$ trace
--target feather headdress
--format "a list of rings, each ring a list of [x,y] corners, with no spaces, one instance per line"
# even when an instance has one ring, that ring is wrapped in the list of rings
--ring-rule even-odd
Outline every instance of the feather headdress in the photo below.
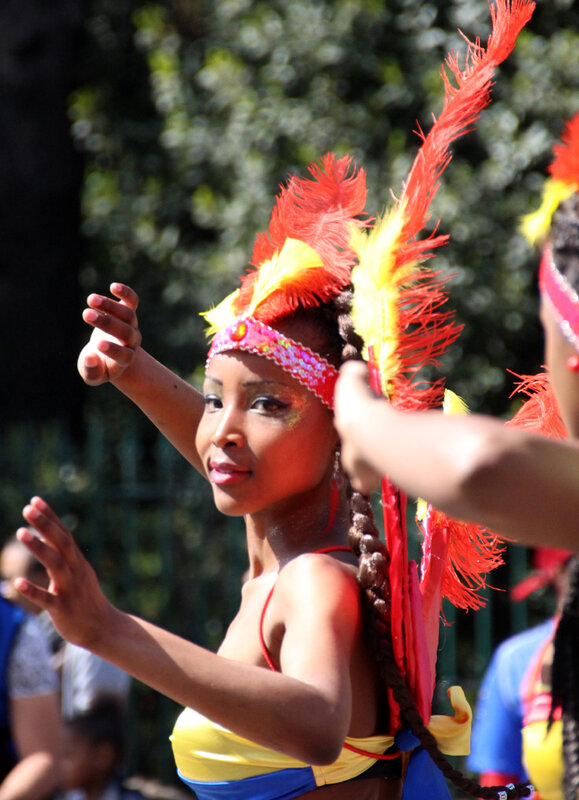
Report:
[[[456,54],[451,53],[445,63],[457,82],[454,86],[443,65],[442,76],[446,88],[443,110],[427,135],[418,130],[422,143],[396,205],[379,219],[370,231],[352,230],[351,244],[359,259],[353,271],[354,299],[353,316],[355,327],[366,343],[374,388],[402,408],[422,408],[442,402],[443,382],[419,383],[417,373],[423,365],[433,363],[461,331],[450,315],[441,308],[446,299],[444,278],[422,264],[449,238],[434,231],[419,240],[428,218],[430,204],[438,188],[440,176],[451,160],[450,144],[468,131],[489,100],[494,68],[511,53],[519,33],[533,13],[535,3],[524,0],[498,0],[491,9],[492,31],[484,49],[478,41],[468,43],[465,69],[460,68]],[[430,509],[423,527],[426,555],[420,587],[415,581],[416,565],[407,565],[404,496],[384,477],[382,487],[386,541],[391,558],[390,571],[392,635],[395,658],[424,716],[428,715],[434,682],[438,622],[443,591],[464,608],[481,604],[476,589],[485,584],[481,573],[501,562],[494,539],[478,528],[450,521]]]
[[[468,45],[465,68],[461,70],[456,53],[450,53],[445,63],[457,82],[453,85],[443,65],[442,76],[446,89],[443,110],[427,135],[418,130],[422,143],[403,187],[402,195],[396,206],[375,223],[371,231],[353,231],[351,243],[360,260],[352,275],[355,290],[353,315],[356,328],[373,354],[379,372],[382,394],[406,407],[412,393],[407,384],[422,365],[430,363],[458,336],[459,329],[440,308],[445,300],[444,279],[420,263],[433,255],[432,251],[447,242],[449,236],[432,233],[421,239],[416,239],[429,218],[428,209],[439,185],[439,178],[451,159],[450,144],[469,130],[483,108],[489,103],[494,69],[513,49],[519,32],[531,17],[535,4],[524,0],[497,0],[496,6],[491,6],[492,30],[485,49],[479,43],[466,40]],[[434,397],[422,392],[421,401],[441,402],[441,392],[434,392]]]
[[[242,276],[241,287],[230,295],[216,308],[203,314],[210,324],[209,335],[229,325],[239,316],[247,315],[268,324],[292,312],[299,306],[306,308],[324,303],[350,284],[355,255],[348,243],[352,227],[364,227],[363,218],[367,194],[364,170],[355,168],[350,157],[337,158],[332,154],[326,154],[319,164],[309,166],[310,179],[292,177],[277,197],[267,232],[258,234],[250,263],[252,267]]]
[[[550,230],[552,217],[559,204],[579,190],[579,112],[566,123],[560,142],[556,143],[553,147],[553,160],[548,169],[550,177],[545,180],[543,188],[541,205],[538,210],[522,217],[521,230],[531,245],[542,244],[547,238]]]

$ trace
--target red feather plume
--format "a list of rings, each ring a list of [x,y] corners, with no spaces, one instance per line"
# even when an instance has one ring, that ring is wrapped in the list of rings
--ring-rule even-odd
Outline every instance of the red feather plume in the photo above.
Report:
[[[507,426],[538,433],[557,440],[568,438],[568,433],[560,413],[548,372],[543,372],[535,375],[515,375],[520,379],[511,395],[518,394],[523,394],[527,396],[526,400],[511,420],[506,423]]]
[[[295,283],[287,283],[282,290],[276,292],[254,312],[254,316],[267,324],[293,311],[298,305],[305,306],[326,302],[349,284],[355,256],[349,245],[350,232],[352,224],[363,227],[369,223],[363,219],[367,193],[364,169],[357,169],[348,155],[338,159],[332,154],[326,154],[321,160],[321,164],[308,167],[312,178],[306,179],[292,177],[277,197],[267,232],[258,234],[250,262],[255,268],[244,274],[235,306],[236,313],[240,314],[249,305],[260,265],[279,252],[288,238],[300,239],[314,249],[323,261],[323,268],[299,275]]]
[[[419,127],[418,134],[423,141],[421,148],[405,183],[401,200],[407,202],[406,221],[402,240],[408,241],[421,231],[428,217],[428,208],[439,186],[438,179],[451,159],[449,144],[470,129],[482,110],[490,101],[490,92],[494,68],[508,57],[514,47],[518,34],[531,17],[536,4],[527,0],[496,0],[496,5],[490,7],[492,22],[492,32],[484,49],[478,39],[473,43],[464,37],[468,45],[465,69],[460,68],[456,53],[450,53],[445,62],[456,80],[456,87],[452,84],[443,66],[441,74],[445,87],[445,101],[443,109],[426,137]],[[400,264],[409,263],[424,256],[425,252],[446,242],[446,237],[437,237],[432,234],[426,239],[409,243],[399,254]]]
[[[579,184],[579,112],[567,122],[561,138],[561,142],[557,143],[553,146],[553,152],[554,158],[548,169],[548,171],[554,179],[569,184]]]

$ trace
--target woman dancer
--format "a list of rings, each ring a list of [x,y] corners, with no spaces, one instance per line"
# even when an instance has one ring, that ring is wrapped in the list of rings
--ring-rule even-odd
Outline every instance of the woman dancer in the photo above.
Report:
[[[498,533],[531,545],[549,544],[579,553],[579,302],[579,113],[567,123],[562,143],[556,145],[541,209],[526,220],[525,229],[534,241],[544,242],[540,270],[541,318],[545,334],[545,358],[560,411],[570,438],[559,441],[505,426],[498,421],[482,416],[446,417],[436,411],[413,415],[395,410],[369,388],[367,369],[361,364],[347,364],[343,368],[336,392],[336,423],[341,436],[343,462],[357,489],[369,493],[379,474],[387,473],[397,485],[452,515],[484,524]],[[579,795],[579,557],[575,556],[568,567],[569,581],[555,638],[555,654],[543,666],[541,683],[543,695],[552,686],[551,712],[540,737],[533,726],[525,742],[525,758],[532,780],[534,771],[541,797],[561,797],[560,788],[552,794],[542,793],[540,768],[545,764],[546,742],[544,728],[562,717],[562,735],[565,771],[558,781],[549,776],[548,786],[561,786],[566,799],[575,800]],[[549,738],[550,749],[557,740],[556,735]],[[561,752],[561,732],[556,745]]]
[[[137,403],[209,479],[217,507],[226,514],[244,516],[250,565],[239,608],[217,655],[111,606],[102,593],[94,574],[59,519],[44,501],[35,497],[24,510],[24,517],[45,539],[33,542],[26,528],[18,534],[48,568],[53,580],[48,592],[21,580],[18,589],[50,612],[62,636],[92,650],[187,707],[174,728],[173,746],[179,772],[200,798],[262,798],[268,800],[297,797],[381,799],[400,797],[403,776],[406,796],[423,796],[426,780],[433,798],[446,791],[427,752],[420,748],[404,758],[400,751],[416,748],[416,738],[395,736],[408,723],[452,778],[480,797],[481,788],[462,780],[441,757],[436,741],[449,753],[460,753],[470,714],[459,692],[455,694],[459,715],[449,722],[432,717],[429,731],[420,716],[430,717],[430,707],[417,708],[429,687],[416,698],[402,679],[391,649],[387,551],[379,540],[367,498],[350,494],[339,467],[338,441],[331,410],[337,369],[344,359],[360,357],[362,342],[354,334],[349,317],[353,230],[364,230],[365,181],[349,160],[326,156],[308,180],[293,179],[277,200],[268,234],[258,238],[250,271],[238,291],[206,315],[215,334],[209,353],[202,397],[141,351],[134,291],[117,284],[112,289],[119,302],[92,296],[84,318],[97,330],[79,365],[89,383],[111,379]],[[472,46],[472,68],[462,71],[450,60],[460,87],[448,86],[448,103],[423,145],[400,206],[408,240],[421,230],[438,177],[448,161],[448,144],[469,126],[486,103],[494,65],[506,57],[534,6],[531,2],[499,3],[487,49]],[[456,328],[425,301],[431,325],[430,354],[456,334]],[[482,789],[486,797],[528,796],[528,785],[503,789]],[[446,239],[432,236],[412,249],[415,258]],[[401,281],[414,289],[420,273],[407,262]]]

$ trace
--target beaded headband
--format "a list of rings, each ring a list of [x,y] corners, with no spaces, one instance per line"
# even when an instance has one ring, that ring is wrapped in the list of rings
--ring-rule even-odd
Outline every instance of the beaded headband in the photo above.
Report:
[[[557,268],[553,260],[550,247],[546,246],[543,251],[539,275],[540,293],[548,298],[557,316],[560,328],[565,336],[579,352],[579,297],[568,281]]]
[[[206,369],[214,356],[227,351],[238,350],[255,354],[266,358],[274,362],[308,389],[329,408],[333,408],[334,389],[339,373],[327,360],[300,343],[282,334],[268,325],[249,316],[239,318],[232,324],[218,332],[213,340],[207,357]]]

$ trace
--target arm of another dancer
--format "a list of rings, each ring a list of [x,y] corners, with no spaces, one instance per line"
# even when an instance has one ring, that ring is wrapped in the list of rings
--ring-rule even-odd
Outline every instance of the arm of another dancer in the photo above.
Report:
[[[195,434],[203,409],[203,397],[195,388],[165,367],[142,348],[137,316],[138,296],[130,287],[120,283],[112,283],[110,289],[115,299],[97,294],[89,294],[83,320],[94,329],[89,340],[79,355],[78,370],[84,381],[93,387],[109,381],[134,402],[187,460],[201,472],[202,468],[195,446]]]
[[[301,656],[283,646],[280,672],[218,655],[113,607],[103,595],[94,572],[57,516],[41,498],[33,498],[23,512],[25,519],[43,538],[36,537],[26,528],[19,529],[18,536],[47,568],[51,577],[50,589],[44,590],[23,579],[16,580],[16,588],[27,598],[49,612],[56,628],[63,637],[94,652],[182,705],[189,706],[227,728],[262,745],[279,750],[307,763],[330,763],[337,757],[350,726],[351,712],[351,692],[349,670],[354,644],[360,629],[359,589],[355,577],[344,573],[341,585],[336,585],[335,573],[324,573],[302,593],[285,615],[282,623],[288,643],[299,637]]]
[[[531,545],[544,545],[545,541],[564,549],[579,550],[579,536],[576,522],[579,517],[579,446],[572,442],[555,441],[542,436],[505,427],[502,422],[482,415],[448,416],[438,411],[408,412],[396,410],[382,398],[377,397],[369,387],[366,367],[360,363],[349,362],[342,369],[335,396],[336,425],[342,440],[342,457],[345,468],[357,488],[366,493],[375,488],[379,475],[385,475],[411,496],[423,498],[451,516],[485,525],[498,534]]]

